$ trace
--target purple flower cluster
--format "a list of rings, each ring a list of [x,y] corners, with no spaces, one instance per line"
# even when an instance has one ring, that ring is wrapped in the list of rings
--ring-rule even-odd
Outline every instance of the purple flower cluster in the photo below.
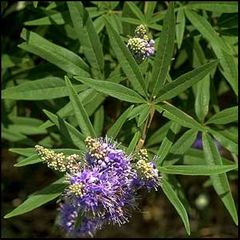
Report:
[[[76,237],[87,235],[93,236],[93,234],[107,224],[116,224],[120,225],[128,222],[130,215],[130,211],[136,207],[136,199],[138,188],[155,189],[159,186],[158,172],[153,163],[147,162],[147,154],[146,150],[141,150],[133,157],[126,155],[124,151],[118,148],[117,143],[105,138],[94,138],[88,137],[85,141],[87,149],[84,159],[80,160],[85,164],[78,164],[79,169],[72,171],[66,171],[66,179],[68,186],[63,193],[62,202],[59,209],[60,214],[59,225],[67,232],[69,236]],[[51,152],[51,157],[55,154]]]
[[[142,61],[151,56],[154,55],[155,51],[154,44],[155,43],[153,39],[151,39],[148,37],[146,28],[144,25],[140,25],[136,28],[135,32],[135,36],[134,37],[129,39],[127,45],[127,46],[137,61]]]

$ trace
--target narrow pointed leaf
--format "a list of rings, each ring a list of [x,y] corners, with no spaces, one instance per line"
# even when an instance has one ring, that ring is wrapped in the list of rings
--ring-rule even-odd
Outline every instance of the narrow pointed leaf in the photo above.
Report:
[[[156,144],[161,142],[164,138],[166,136],[167,132],[169,129],[171,125],[171,121],[169,121],[161,127],[152,134],[149,138],[148,140],[147,138],[147,146],[149,147]]]
[[[217,113],[208,120],[206,124],[227,124],[232,122],[236,122],[238,119],[238,108],[237,106],[233,106],[235,107],[228,108],[221,111]]]
[[[172,122],[170,127],[167,133],[165,138],[163,140],[157,152],[157,156],[158,156],[157,160],[157,164],[158,166],[162,166],[165,158],[170,151],[171,148],[173,144],[175,136],[180,129],[180,127],[178,123]]]
[[[107,136],[112,138],[115,139],[121,129],[123,125],[126,121],[128,118],[131,111],[133,107],[133,105],[131,106],[126,110],[121,115],[117,120],[107,132]]]
[[[169,99],[174,97],[181,93],[185,90],[201,80],[208,74],[217,66],[218,62],[219,61],[212,61],[210,62],[205,64],[201,66],[196,68],[193,70],[187,73],[182,75],[176,79],[171,82],[167,84],[158,92],[158,96],[160,96],[156,99],[156,103],[157,102]]]
[[[184,10],[181,8],[180,8],[177,13],[176,28],[176,39],[178,47],[178,49],[180,49],[183,39],[185,27],[185,19]]]
[[[107,19],[106,21],[106,25],[108,33],[112,47],[121,66],[128,79],[131,83],[134,89],[144,96],[146,96],[146,89],[144,79],[142,75],[138,65],[130,52],[127,48],[125,43],[122,40],[119,35],[114,29],[111,24]]]
[[[220,66],[221,66],[223,70],[222,73],[233,89],[236,95],[238,95],[238,73],[237,64],[233,56],[228,53],[230,52],[231,54],[231,48],[225,42],[217,33],[208,21],[203,17],[192,11],[188,9],[185,9],[185,13],[187,17],[196,29],[201,33],[203,37],[207,39],[220,62]]]
[[[94,117],[94,123],[93,125],[97,136],[101,136],[102,130],[103,130],[104,122],[104,107],[102,106],[95,112]]]
[[[85,149],[85,145],[84,142],[85,138],[83,134],[81,133],[74,127],[70,124],[64,120],[63,120],[56,115],[46,110],[42,110],[57,127],[59,129],[60,133],[64,135],[67,139],[72,140],[73,144],[79,148],[84,150]]]
[[[174,143],[170,151],[171,153],[178,154],[183,154],[191,147],[195,140],[198,132],[194,129],[189,129]]]
[[[216,131],[212,129],[209,129],[209,131],[214,137],[217,141],[221,143],[222,147],[223,146],[231,152],[236,153],[234,154],[238,154],[238,144],[232,140],[232,139],[221,133],[221,131]]]
[[[182,126],[189,128],[191,128],[202,131],[204,128],[203,126],[190,116],[178,108],[169,103],[165,102],[165,104],[157,105],[156,108],[159,111],[163,111],[163,116],[175,122],[176,122]]]
[[[140,113],[139,116],[137,124],[138,128],[139,127],[143,124],[149,115],[150,111],[150,107],[149,105],[145,105],[145,106]]]
[[[95,137],[96,135],[96,134],[88,116],[88,115],[77,93],[74,89],[68,77],[66,75],[65,77],[65,81],[69,91],[69,97],[72,104],[76,119],[77,119],[78,124],[84,135],[86,137],[90,136]]]
[[[75,32],[76,36],[77,36],[84,53],[88,61],[92,68],[93,73],[97,76],[101,78],[103,77],[102,75],[104,63],[102,47],[102,45],[92,21],[89,15],[87,10],[86,10],[81,2],[77,2],[69,1],[67,3],[70,14],[70,15]]]
[[[222,173],[224,174],[215,175],[211,175],[210,177],[214,188],[217,193],[232,217],[236,225],[238,225],[238,217],[234,201],[232,195],[228,180],[226,173]],[[202,135],[203,146],[205,157],[206,162],[209,166],[222,165],[222,160],[220,154],[217,149],[213,140],[208,134],[204,133]]]
[[[3,217],[6,218],[4,219],[20,215],[31,211],[47,203],[60,196],[67,184],[63,183],[64,178],[61,178],[56,181],[45,188],[30,195],[25,201],[12,211]]]
[[[161,172],[159,173],[172,174],[188,175],[195,176],[206,176],[210,175],[221,174],[238,168],[236,164],[231,164],[233,165],[216,165],[212,166],[200,165],[187,165],[189,166],[181,165],[174,165],[170,166],[158,167],[158,170]]]
[[[173,53],[175,34],[175,24],[174,7],[174,3],[170,1],[169,7],[164,19],[163,25],[163,29],[161,33],[156,52],[156,54],[153,66],[152,81],[153,82],[155,83],[153,89],[152,95],[155,96],[159,96],[158,92],[162,87],[163,86],[170,68],[171,61]]]
[[[88,66],[79,56],[72,52],[67,49],[57,45],[47,40],[36,33],[23,29],[21,36],[26,42],[20,44],[19,47],[25,50],[35,54],[41,57],[51,63],[57,66],[66,72],[76,75],[83,75],[87,76],[89,75],[87,71],[90,70]]]
[[[127,149],[126,148],[126,153],[128,154],[132,154],[130,153],[134,152],[136,146],[141,136],[140,132],[138,130],[134,135],[134,136],[131,141]]]
[[[184,224],[184,225],[187,232],[189,236],[190,234],[190,226],[187,212],[184,206],[180,200],[176,192],[171,185],[166,179],[162,178],[161,181],[161,185],[160,185],[163,191],[178,213],[182,220]]]
[[[96,80],[94,79],[75,76],[74,78],[79,81],[95,89],[95,90],[119,99],[121,100],[130,102],[135,103],[142,103],[146,101],[136,92],[122,85],[115,83],[114,83],[107,81]]]
[[[213,2],[209,1],[211,2],[199,2],[188,4],[186,6],[187,8],[194,9],[200,9],[214,12],[227,13],[237,13],[238,11],[238,6],[237,2],[226,2],[228,1],[222,2],[220,1],[216,3],[217,2]]]
[[[2,90],[2,98],[5,99],[26,100],[43,100],[59,98],[63,97],[68,96],[68,91],[64,82],[61,78],[53,77],[47,77],[45,78],[39,79],[37,80],[24,82],[18,85],[19,86],[12,87]],[[85,90],[86,88],[87,87],[82,84],[78,85],[74,85],[74,89],[78,92]]]

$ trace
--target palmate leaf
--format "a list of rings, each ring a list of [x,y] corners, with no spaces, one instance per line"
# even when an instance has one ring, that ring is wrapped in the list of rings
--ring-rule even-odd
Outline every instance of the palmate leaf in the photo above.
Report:
[[[217,193],[232,217],[236,225],[238,225],[238,217],[234,201],[232,195],[228,180],[226,173],[221,173],[223,174],[215,175],[211,175],[210,177],[214,188]],[[202,136],[203,146],[205,157],[206,163],[210,166],[221,165],[223,164],[221,158],[221,157],[213,140],[207,133],[203,133]]]
[[[92,68],[93,74],[93,75],[102,79],[103,77],[103,71],[104,63],[102,45],[92,21],[89,15],[87,10],[86,10],[81,2],[77,2],[69,1],[67,3],[71,18],[74,29],[84,53],[88,61]]]
[[[228,108],[221,111],[217,113],[209,119],[206,123],[207,124],[227,124],[232,122],[236,122],[238,119],[238,106],[233,106],[235,107]]]
[[[126,121],[128,118],[131,111],[133,107],[133,105],[131,106],[121,114],[121,115],[117,120],[111,127],[107,132],[106,135],[111,138],[114,139],[115,139],[118,134],[120,131],[123,125]]]
[[[6,218],[4,219],[20,215],[31,211],[51,201],[61,195],[64,189],[67,185],[68,184],[64,183],[63,184],[64,178],[61,178],[56,181],[45,188],[30,195],[25,201],[12,211],[3,217]]]
[[[85,137],[92,136],[92,137],[96,137],[96,134],[93,127],[88,115],[77,93],[74,89],[68,77],[66,75],[65,77],[65,81],[69,91],[69,95],[70,101],[72,104],[76,119],[81,130]]]
[[[108,81],[104,81],[88,78],[78,76],[74,76],[75,79],[93,88],[97,91],[99,91],[103,93],[119,99],[121,100],[130,102],[135,103],[142,103],[146,101],[136,92],[122,85],[115,83],[110,82]]]
[[[218,62],[219,61],[215,60],[198,67],[191,71],[182,75],[173,81],[167,84],[158,92],[158,96],[159,96],[156,100],[156,102],[158,102],[172,98],[183,92],[185,90],[190,87],[194,84],[201,80],[208,74],[217,66]]]
[[[148,96],[147,95],[144,79],[142,75],[138,65],[130,52],[127,48],[125,44],[122,40],[119,35],[114,29],[109,21],[106,18],[106,25],[108,33],[113,50],[115,53],[122,68],[128,79],[131,83],[134,89],[144,96]]]
[[[189,236],[190,234],[190,226],[187,212],[183,204],[179,198],[176,192],[172,186],[170,182],[168,182],[164,177],[161,179],[161,183],[160,185],[163,191],[169,200],[173,205],[176,210],[181,218],[184,224],[186,230]]]
[[[185,9],[185,13],[187,17],[189,20],[197,30],[201,33],[203,37],[207,39],[220,62],[220,66],[222,67],[222,73],[233,89],[236,95],[238,95],[238,83],[237,81],[238,77],[238,73],[237,64],[233,56],[228,53],[230,52],[231,54],[231,49],[225,42],[215,31],[209,22],[203,17],[192,11],[188,9]]]
[[[212,166],[200,165],[176,165],[160,167],[159,165],[158,170],[161,172],[159,173],[172,174],[188,175],[197,176],[205,176],[217,174],[221,174],[238,168],[236,164],[233,164],[229,165],[216,165]]]
[[[68,96],[68,91],[66,87],[65,83],[61,78],[55,77],[48,77],[40,79],[37,80],[24,82],[18,85],[19,86],[12,87],[2,90],[2,98],[5,99],[26,100],[45,100],[59,98],[63,97]],[[80,92],[86,89],[87,87],[82,84],[78,84],[80,85],[74,85],[74,89],[78,92]]]
[[[175,24],[174,7],[174,3],[170,2],[168,11],[167,12],[164,19],[163,25],[163,29],[161,33],[156,52],[157,52],[155,58],[153,66],[152,78],[152,82],[155,83],[153,88],[152,95],[153,96],[159,96],[159,91],[162,87],[163,86],[167,76],[168,70],[169,72],[172,57],[173,53],[175,34]]]
[[[57,66],[66,72],[76,75],[80,75],[89,76],[89,72],[88,74],[89,69],[88,65],[77,55],[67,49],[50,42],[36,33],[23,29],[21,36],[26,42],[20,44],[19,47],[27,51],[35,54],[41,57],[51,63]]]

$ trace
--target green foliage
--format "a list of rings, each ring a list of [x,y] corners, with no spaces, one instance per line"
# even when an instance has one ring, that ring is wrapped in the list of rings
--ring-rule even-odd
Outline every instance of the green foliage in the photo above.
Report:
[[[189,210],[185,203],[184,189],[173,175],[206,176],[235,223],[238,224],[236,208],[229,184],[230,176],[237,170],[238,138],[237,132],[238,112],[237,104],[238,86],[237,59],[238,55],[237,18],[237,2],[198,2],[194,3],[182,2],[107,2],[45,2],[35,1],[24,7],[24,12],[31,15],[23,20],[25,28],[21,29],[21,40],[13,41],[3,37],[2,58],[2,103],[3,109],[2,132],[3,143],[13,152],[23,157],[13,166],[20,167],[42,162],[34,150],[35,144],[42,144],[64,154],[84,153],[85,149],[84,139],[88,136],[107,136],[119,141],[128,154],[132,154],[141,147],[145,147],[152,157],[157,154],[156,163],[161,176],[161,188],[183,221],[187,234],[190,235]],[[127,38],[134,35],[134,28],[140,24],[145,24],[155,42],[156,55],[139,64],[126,46]],[[4,218],[8,218],[28,212],[60,196],[65,186],[62,178],[44,189],[33,194]],[[200,138],[198,133],[202,134],[203,150],[194,149],[193,143]],[[222,148],[231,153],[223,157],[215,144],[216,139]],[[12,10],[7,7],[3,12],[3,18],[8,18]]]

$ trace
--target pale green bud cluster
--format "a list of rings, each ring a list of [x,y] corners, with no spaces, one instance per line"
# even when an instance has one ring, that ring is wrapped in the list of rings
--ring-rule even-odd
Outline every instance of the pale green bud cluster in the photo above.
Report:
[[[62,153],[57,153],[52,150],[50,150],[39,145],[36,145],[35,147],[40,157],[46,162],[48,167],[61,172],[65,172],[67,171],[73,173],[78,171],[80,167],[79,161],[81,158],[79,155],[75,154],[71,155],[67,157]]]
[[[107,153],[107,149],[103,147],[102,146],[100,142],[96,139],[95,138],[87,137],[85,140],[86,145],[89,151],[91,157],[93,157],[97,159],[104,159]]]
[[[144,160],[139,160],[136,164],[136,169],[140,175],[147,179],[151,179],[155,177],[155,174],[153,174],[153,168],[151,164],[152,163],[147,162]]]
[[[145,25],[141,24],[142,25],[137,26],[134,33],[135,33],[135,36],[143,39],[147,41],[149,41],[149,38],[147,34],[147,29]]]
[[[68,187],[68,190],[71,194],[72,192],[75,196],[82,197],[84,194],[84,185],[81,183],[77,183],[79,184],[73,184]]]

